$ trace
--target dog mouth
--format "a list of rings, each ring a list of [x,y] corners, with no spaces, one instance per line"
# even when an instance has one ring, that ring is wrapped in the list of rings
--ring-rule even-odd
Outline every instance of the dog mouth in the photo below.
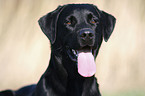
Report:
[[[95,57],[95,54],[94,49],[90,48],[92,47],[86,46],[77,50],[73,49],[72,49],[67,46],[67,48],[66,46],[67,52],[69,56],[69,59],[70,57],[72,61],[77,62],[78,54],[81,52],[88,53],[86,52],[91,52],[94,57]]]
[[[90,77],[94,75],[96,71],[95,57],[94,52],[95,54],[94,50],[95,51],[94,49],[88,46],[86,46],[77,50],[72,49],[68,47],[67,48],[67,52],[69,57],[72,61],[77,63],[78,72],[81,76],[86,77]]]

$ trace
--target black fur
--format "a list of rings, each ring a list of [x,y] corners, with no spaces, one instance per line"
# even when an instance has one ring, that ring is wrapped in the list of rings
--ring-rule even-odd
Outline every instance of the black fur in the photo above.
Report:
[[[107,42],[114,28],[116,19],[111,15],[103,11],[99,10],[96,6],[89,4],[67,4],[69,5],[60,6],[55,10],[40,18],[39,20],[39,24],[41,28],[44,33],[49,39],[51,43],[51,56],[49,66],[45,72],[42,76],[37,85],[33,85],[31,86],[25,87],[17,91],[9,91],[11,90],[0,92],[0,96],[101,96],[99,91],[99,87],[96,79],[94,76],[88,77],[84,77],[79,74],[77,70],[77,55],[71,50],[76,50],[87,51],[92,50],[92,53],[95,59],[97,55],[103,39]]]

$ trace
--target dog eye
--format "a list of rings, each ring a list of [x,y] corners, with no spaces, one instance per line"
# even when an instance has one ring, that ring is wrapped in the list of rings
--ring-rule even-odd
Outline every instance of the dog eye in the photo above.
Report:
[[[96,21],[92,19],[90,22],[90,23],[95,24],[96,22]]]
[[[65,24],[70,26],[73,27],[74,27],[77,22],[75,17],[73,16],[69,16],[66,20]]]
[[[98,18],[96,17],[91,13],[89,14],[88,15],[88,22],[91,24],[99,24]]]
[[[96,19],[92,18],[90,21],[91,24],[99,24],[99,21]]]
[[[66,22],[67,25],[71,25],[71,22],[69,21]]]

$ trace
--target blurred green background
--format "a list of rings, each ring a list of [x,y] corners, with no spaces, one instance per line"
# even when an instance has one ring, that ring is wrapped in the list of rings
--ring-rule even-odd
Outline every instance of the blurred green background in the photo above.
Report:
[[[96,60],[97,68],[96,76],[98,80],[100,87],[101,92],[103,96],[145,96],[145,35],[145,0],[0,0],[0,90],[11,89],[15,90],[23,86],[28,84],[37,83],[40,77],[47,68],[50,56],[50,47],[49,42],[45,35],[42,32],[39,27],[37,22],[40,17],[53,10],[59,5],[70,3],[91,3],[97,5],[99,9],[103,10],[114,15],[117,19],[116,27],[110,39],[107,43],[103,42],[98,56]]]

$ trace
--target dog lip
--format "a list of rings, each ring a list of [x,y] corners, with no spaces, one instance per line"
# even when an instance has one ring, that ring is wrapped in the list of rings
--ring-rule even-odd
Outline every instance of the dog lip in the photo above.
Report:
[[[73,51],[74,55],[78,56],[78,51],[73,49],[72,48],[72,53]]]
[[[83,53],[91,52],[95,58],[94,54],[94,50],[93,47],[89,46],[84,46],[86,47],[82,47],[82,48],[78,50],[78,53],[85,52]]]
[[[79,54],[81,52],[86,52],[84,53],[88,52],[92,52],[92,48],[88,46],[86,46],[78,50]]]
[[[72,49],[71,48],[67,46],[66,49],[67,49],[67,53],[69,57],[72,61],[77,62],[77,56],[78,52],[76,50]]]
[[[79,49],[73,49],[67,46],[66,49],[67,47],[67,53],[69,57],[72,61],[77,62],[78,54],[82,52],[87,53],[87,52],[91,52],[93,55],[94,57],[94,53],[93,50],[94,52],[93,48],[92,48],[88,46],[83,47]]]

